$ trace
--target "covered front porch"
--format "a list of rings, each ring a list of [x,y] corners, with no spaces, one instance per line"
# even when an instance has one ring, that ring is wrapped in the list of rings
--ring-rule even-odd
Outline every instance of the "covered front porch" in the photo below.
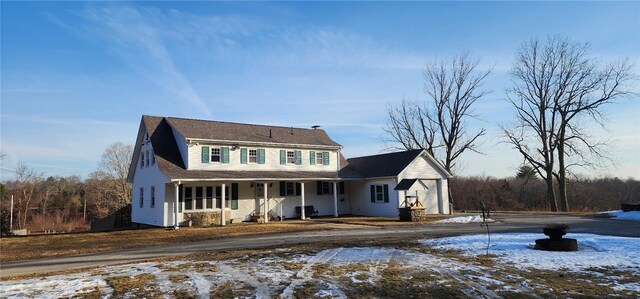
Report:
[[[171,187],[173,191],[172,202],[167,204],[166,220],[175,228],[189,224],[201,226],[212,225],[223,225],[245,221],[255,221],[266,223],[274,219],[289,219],[294,218],[305,219],[316,216],[331,216],[336,217],[340,214],[348,214],[350,208],[346,182],[333,179],[287,179],[283,180],[265,179],[239,179],[237,180],[181,180],[172,182]]]

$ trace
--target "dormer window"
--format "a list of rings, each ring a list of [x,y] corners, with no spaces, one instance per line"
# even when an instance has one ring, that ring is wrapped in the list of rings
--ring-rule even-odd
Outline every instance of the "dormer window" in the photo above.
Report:
[[[211,162],[220,162],[221,160],[221,153],[220,148],[211,148]]]

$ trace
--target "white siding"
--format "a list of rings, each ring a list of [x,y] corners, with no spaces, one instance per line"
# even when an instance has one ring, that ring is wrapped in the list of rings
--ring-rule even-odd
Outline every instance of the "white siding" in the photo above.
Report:
[[[437,166],[426,157],[419,156],[413,161],[398,175],[398,179],[410,179],[414,178],[427,179],[437,179],[446,178],[446,175],[440,171]]]
[[[202,163],[201,156],[202,146],[214,147],[227,146],[229,145],[213,145],[193,144],[188,147],[188,157],[189,155],[188,165],[190,170],[227,170],[238,171],[247,170],[254,171],[258,170],[271,171],[336,171],[338,162],[337,157],[337,151],[300,149],[296,148],[274,147],[245,147],[249,149],[256,149],[261,148],[265,149],[265,164],[249,163],[251,164],[241,164],[240,157],[241,152],[240,148],[233,150],[233,147],[229,146],[229,163],[214,162],[206,163]],[[280,149],[289,150],[300,150],[302,155],[301,165],[290,164],[286,165],[280,165]],[[310,158],[309,156],[311,151],[320,152],[329,152],[330,161],[328,165],[322,165],[322,161],[316,161],[316,165],[310,165]]]
[[[405,191],[407,196],[414,196],[417,194],[419,201],[424,205],[426,209],[426,213],[431,214],[439,214],[438,191],[438,185],[437,180],[421,180],[415,182],[413,186],[409,190]],[[404,207],[404,191],[396,191],[399,193],[400,201],[400,206]]]
[[[165,226],[173,224],[171,223],[167,224],[165,215],[166,211],[166,190],[165,185],[169,180],[159,169],[157,164],[151,164],[152,159],[149,159],[149,166],[140,167],[140,160],[136,165],[137,169],[134,176],[132,187],[132,222],[158,226]],[[155,207],[151,208],[151,186],[155,186]],[[145,152],[145,157],[148,149],[151,153],[151,143],[149,142],[141,147],[141,152]],[[144,188],[144,204],[142,208],[140,206],[140,187]]]
[[[397,184],[393,179],[389,178],[390,179],[379,179],[356,181],[350,182],[350,193],[351,203],[350,212],[355,215],[379,216],[390,217],[397,217],[399,204],[398,193],[393,190]],[[371,203],[370,186],[373,185],[382,185],[387,183],[389,187],[389,203],[379,202]]]

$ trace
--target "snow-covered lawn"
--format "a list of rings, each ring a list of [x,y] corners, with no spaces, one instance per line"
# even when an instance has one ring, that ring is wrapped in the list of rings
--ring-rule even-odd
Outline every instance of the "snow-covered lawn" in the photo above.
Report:
[[[486,234],[435,239],[362,247],[317,245],[318,247],[295,247],[288,249],[246,250],[221,256],[213,254],[184,259],[113,266],[81,273],[51,276],[44,278],[0,282],[0,298],[120,297],[210,298],[352,298],[464,297],[481,298],[519,297],[524,294],[536,297],[606,296],[610,294],[633,298],[640,295],[640,240],[587,234],[574,234],[570,236],[579,239],[580,251],[571,253],[542,252],[531,249],[529,245],[543,234],[492,234],[491,256],[485,256]]]
[[[550,252],[533,249],[536,239],[547,238],[543,235],[530,233],[504,233],[500,234],[492,234],[489,253],[497,256],[498,261],[532,269],[579,271],[595,268],[606,268],[625,269],[637,273],[640,277],[640,239],[636,238],[609,236],[590,234],[567,234],[565,238],[575,238],[578,242],[579,250],[575,252]],[[480,234],[424,240],[423,244],[442,250],[455,250],[466,256],[476,256],[486,254],[487,240],[487,234]]]
[[[640,211],[634,211],[624,212],[620,210],[615,210],[617,211],[612,211],[602,212],[598,214],[605,214],[613,218],[613,219],[622,220],[640,221]]]
[[[483,221],[482,217],[478,215],[461,217],[455,217],[436,221],[433,223],[479,223],[483,222]],[[485,222],[493,222],[495,221],[491,219],[486,217]]]

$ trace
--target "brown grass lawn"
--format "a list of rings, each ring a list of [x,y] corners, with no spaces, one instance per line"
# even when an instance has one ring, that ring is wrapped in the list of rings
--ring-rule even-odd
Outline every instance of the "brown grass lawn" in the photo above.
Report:
[[[425,221],[415,222],[402,222],[398,221],[398,218],[392,217],[375,217],[353,216],[344,217],[336,218],[331,217],[327,218],[313,218],[314,221],[329,223],[337,223],[355,225],[361,225],[382,227],[389,226],[413,226],[424,225],[436,221],[448,218],[457,217],[461,215],[428,215],[429,219]]]
[[[221,227],[181,228],[177,230],[160,228],[143,229],[96,233],[81,233],[0,238],[0,263],[36,259],[50,257],[102,252],[133,248],[147,247],[179,243],[200,241],[250,235],[256,235],[274,233],[332,229],[340,226],[333,223],[312,221],[290,220],[291,221],[278,222],[274,221],[267,224],[245,223],[237,224]]]

